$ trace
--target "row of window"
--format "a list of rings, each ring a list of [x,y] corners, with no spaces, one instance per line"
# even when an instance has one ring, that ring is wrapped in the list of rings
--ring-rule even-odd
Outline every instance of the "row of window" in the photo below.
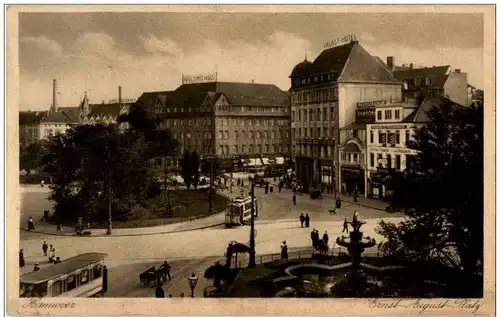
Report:
[[[292,139],[299,138],[307,137],[316,138],[320,138],[324,137],[328,138],[330,137],[334,137],[334,131],[335,131],[334,127],[329,128],[327,127],[319,127],[315,128],[298,128],[297,132],[298,132],[296,136],[296,129],[294,128],[291,129],[292,137]]]
[[[267,139],[269,136],[273,139],[277,138],[288,139],[289,136],[288,131],[281,130],[263,131],[251,131],[253,130],[247,131],[243,130],[240,132],[235,130],[233,134],[235,140],[241,138],[246,140],[247,136],[251,139],[261,139],[259,138]],[[228,130],[220,130],[218,135],[220,139],[229,139]]]
[[[401,118],[401,114],[399,109],[389,109],[387,110],[377,110],[377,121],[386,120],[391,120],[395,119],[396,120],[400,120]],[[394,112],[394,117],[393,115]]]
[[[318,103],[330,101],[338,99],[338,90],[335,88],[324,88],[326,89],[321,89],[310,91],[302,92],[298,92],[292,95],[292,99],[294,103]]]
[[[335,117],[335,107],[323,107],[322,110],[318,108],[314,110],[312,109],[302,109],[304,110],[298,109],[296,118],[296,111],[292,111],[292,122],[300,121],[298,122],[307,121],[325,121],[329,120],[334,121]]]
[[[180,127],[188,126],[186,127],[199,126],[211,126],[212,122],[210,118],[206,117],[207,118],[200,118],[182,119],[184,120],[178,119],[168,119],[161,122],[160,123],[160,128],[165,129],[163,128]]]
[[[390,131],[382,131],[382,130],[377,133],[373,130],[370,130],[369,144],[377,144],[383,146],[390,146],[394,147],[397,145],[407,145],[410,140],[411,136],[410,130],[405,130],[405,139],[401,141],[401,134],[400,130]],[[375,134],[378,134],[378,141],[379,142],[375,143]]]
[[[355,153],[343,152],[341,154],[341,159],[342,163],[347,164],[359,164],[364,161],[364,157],[363,154],[359,153]]]
[[[417,77],[418,78],[408,79],[404,80],[404,84],[405,83],[407,87],[419,87],[423,85],[428,86],[432,85],[433,82],[431,77],[427,77],[423,78]]]
[[[255,106],[238,106],[222,105],[217,107],[217,111],[228,112],[283,112],[288,113],[288,107],[277,107]],[[178,107],[170,107],[157,106],[153,107],[153,114],[173,113],[187,113],[210,112],[212,107],[208,106]]]
[[[380,168],[385,168],[383,167],[390,169],[394,168],[396,170],[401,170],[401,155],[397,154],[394,155],[394,163],[391,154],[387,154],[386,158],[384,159],[382,154],[377,154],[377,158],[375,162],[375,154],[370,152],[369,157],[369,166],[373,168],[377,167]]]
[[[312,145],[302,144],[300,145],[294,146],[294,152],[298,155],[311,156],[315,156],[325,158],[332,158],[333,160],[332,153],[332,146],[330,145]]]
[[[218,154],[225,155],[234,154],[238,154],[267,153],[287,153],[289,150],[289,144],[282,145],[284,144],[266,144],[263,146],[260,144],[255,145],[254,143],[249,145],[235,145],[232,147],[232,151],[231,153],[229,145],[219,145]]]
[[[221,118],[216,121],[216,126],[231,126],[229,125],[236,126],[274,126],[288,126],[289,123],[288,120],[282,119],[255,118],[249,118],[233,119]]]

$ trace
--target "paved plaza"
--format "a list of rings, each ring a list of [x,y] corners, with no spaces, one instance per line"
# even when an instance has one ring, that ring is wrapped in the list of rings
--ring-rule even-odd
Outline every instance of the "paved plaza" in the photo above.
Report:
[[[249,243],[249,225],[225,230],[223,224],[225,215],[219,214],[200,219],[157,227],[125,229],[115,229],[112,236],[107,236],[98,230],[93,230],[93,235],[89,237],[74,236],[69,227],[66,233],[72,235],[54,235],[55,229],[53,225],[38,222],[43,210],[51,208],[51,203],[47,199],[48,189],[33,186],[22,188],[22,204],[20,224],[24,226],[30,215],[35,219],[38,233],[21,230],[20,246],[25,252],[26,266],[21,269],[21,274],[31,271],[37,261],[42,267],[50,265],[41,248],[43,241],[54,245],[57,254],[62,260],[86,252],[102,252],[108,254],[106,262],[110,270],[110,284],[107,296],[118,297],[154,297],[154,287],[145,287],[139,283],[139,274],[151,266],[160,264],[165,260],[171,262],[173,279],[164,286],[165,293],[177,297],[183,292],[187,297],[189,293],[187,278],[193,272],[200,277],[196,295],[202,297],[202,289],[213,282],[203,279],[203,271],[218,260],[222,260],[228,243],[232,241]],[[322,200],[312,200],[305,194],[297,197],[297,205],[293,206],[291,190],[266,194],[263,189],[257,187],[255,192],[261,208],[256,224],[256,256],[279,252],[281,241],[286,240],[290,248],[311,248],[310,231],[315,227],[321,234],[327,231],[330,236],[330,247],[340,249],[334,243],[336,237],[341,235],[343,218],[350,219],[354,211],[358,211],[361,219],[367,222],[363,229],[365,234],[380,241],[381,237],[375,233],[374,229],[381,218],[397,221],[401,218],[383,211],[346,201],[336,215],[329,215],[328,210],[333,208],[334,200],[326,197]],[[301,228],[298,218],[301,212],[310,214],[311,220],[311,228]],[[230,196],[236,196],[238,192],[237,186],[232,193],[224,192]],[[375,246],[372,251],[377,252]]]

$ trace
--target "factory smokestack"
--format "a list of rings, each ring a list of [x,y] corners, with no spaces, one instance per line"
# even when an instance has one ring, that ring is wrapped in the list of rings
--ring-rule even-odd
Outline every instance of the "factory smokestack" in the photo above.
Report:
[[[122,86],[118,86],[118,103],[121,104],[122,102]]]
[[[52,110],[53,112],[57,112],[57,83],[56,79],[53,79],[53,99]]]

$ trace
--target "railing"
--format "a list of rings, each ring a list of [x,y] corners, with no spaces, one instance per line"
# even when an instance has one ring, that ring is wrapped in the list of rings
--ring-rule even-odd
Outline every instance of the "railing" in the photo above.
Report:
[[[288,252],[288,259],[300,259],[311,258],[315,254],[320,254],[320,252],[311,248],[309,249],[304,249],[293,251]],[[271,253],[273,254],[256,255],[256,264],[262,264],[267,263],[276,260],[281,259],[281,253]],[[236,255],[233,255],[233,264],[236,268],[240,268],[248,265],[249,260],[248,255],[244,254],[239,254],[237,258]],[[323,254],[326,256],[333,256],[331,257],[350,256],[346,248],[340,247],[336,247],[331,249],[327,252]],[[363,252],[362,257],[374,257],[378,258],[384,255],[378,251],[367,251]]]

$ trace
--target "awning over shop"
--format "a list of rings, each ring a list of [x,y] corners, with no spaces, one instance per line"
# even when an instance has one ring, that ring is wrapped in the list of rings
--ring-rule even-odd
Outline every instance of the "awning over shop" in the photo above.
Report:
[[[263,166],[264,165],[268,165],[269,163],[269,158],[261,158]]]
[[[284,164],[285,162],[285,161],[284,157],[277,157],[276,160],[276,164]]]
[[[257,167],[262,166],[262,163],[260,159],[249,158],[245,163],[245,166],[248,167]]]

